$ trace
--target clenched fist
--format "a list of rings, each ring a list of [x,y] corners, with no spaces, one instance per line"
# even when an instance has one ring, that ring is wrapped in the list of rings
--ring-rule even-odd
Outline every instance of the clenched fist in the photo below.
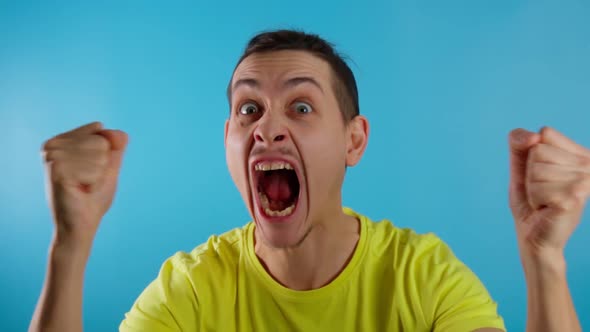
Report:
[[[576,143],[553,128],[545,127],[538,133],[517,129],[511,132],[509,138],[511,157],[510,203],[516,224],[517,236],[522,255],[526,258],[533,256],[544,261],[550,261],[557,257],[561,259],[566,243],[580,222],[585,204],[590,196],[590,150]]]
[[[60,240],[92,242],[100,221],[111,205],[114,197],[123,156],[128,140],[127,134],[121,131],[104,129],[100,122],[94,122],[51,138],[43,144],[42,153],[46,168],[47,192],[50,208],[52,212],[56,228],[56,235]]]

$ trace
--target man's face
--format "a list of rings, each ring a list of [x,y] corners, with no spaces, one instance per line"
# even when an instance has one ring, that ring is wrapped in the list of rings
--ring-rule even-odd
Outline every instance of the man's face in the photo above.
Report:
[[[273,247],[293,247],[303,241],[312,228],[317,226],[333,213],[328,207],[341,207],[341,189],[346,165],[351,163],[347,155],[350,133],[344,122],[333,89],[331,67],[323,60],[305,51],[276,51],[265,53],[256,53],[249,56],[237,67],[231,82],[231,113],[225,128],[226,157],[230,173],[248,208],[257,226],[257,239]]]

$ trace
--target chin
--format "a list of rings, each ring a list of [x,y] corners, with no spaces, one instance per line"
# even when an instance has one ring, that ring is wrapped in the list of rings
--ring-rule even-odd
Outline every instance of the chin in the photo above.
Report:
[[[292,227],[295,225],[279,224],[270,225],[263,222],[255,221],[257,229],[255,233],[258,241],[262,241],[267,246],[278,249],[287,248],[294,248],[299,246],[304,240],[311,229],[311,227],[305,227],[305,220],[300,220],[302,221],[292,223],[300,226],[298,227]]]

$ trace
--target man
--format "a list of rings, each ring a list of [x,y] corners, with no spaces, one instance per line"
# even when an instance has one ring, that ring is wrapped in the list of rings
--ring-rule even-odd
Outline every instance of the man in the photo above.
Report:
[[[157,279],[145,289],[119,327],[121,331],[504,331],[504,326],[493,301],[477,277],[453,255],[450,249],[432,234],[422,235],[395,227],[389,221],[374,222],[341,204],[341,189],[346,168],[359,162],[368,141],[368,121],[359,114],[357,87],[351,70],[326,41],[316,36],[294,31],[273,31],[253,37],[235,69],[228,88],[230,115],[224,127],[228,169],[252,216],[254,222],[212,238],[189,253],[178,253],[165,262]],[[528,331],[581,331],[565,278],[564,246],[580,219],[590,189],[590,151],[546,126],[538,133],[517,129],[510,133],[511,168],[510,197],[528,289]],[[81,315],[83,273],[96,230],[112,201],[128,136],[121,131],[104,129],[100,123],[91,123],[48,140],[43,148],[49,179],[49,197],[56,227],[51,249],[46,280],[30,330],[82,331]]]

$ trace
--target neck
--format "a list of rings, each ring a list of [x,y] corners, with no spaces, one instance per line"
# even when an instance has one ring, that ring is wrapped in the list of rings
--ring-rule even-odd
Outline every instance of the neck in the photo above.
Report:
[[[255,232],[255,253],[269,274],[278,282],[288,288],[295,290],[308,290],[320,288],[335,279],[348,263],[354,252],[359,238],[360,230],[360,222],[354,217],[345,214],[340,207],[339,213],[314,224],[306,238],[295,248],[272,248],[260,241],[256,241],[257,236]]]

